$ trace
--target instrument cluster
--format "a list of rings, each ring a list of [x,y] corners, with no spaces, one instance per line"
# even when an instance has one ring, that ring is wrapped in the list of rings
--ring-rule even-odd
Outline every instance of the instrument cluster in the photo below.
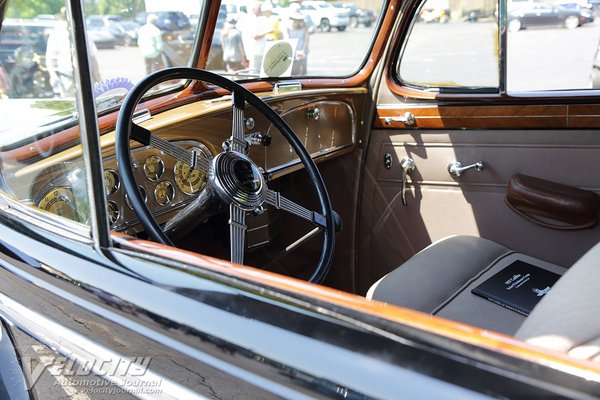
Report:
[[[190,167],[190,165],[174,159],[164,154],[159,150],[151,147],[145,147],[132,150],[132,157],[133,171],[140,191],[148,208],[159,223],[165,222],[170,216],[171,212],[188,204],[202,191],[206,184],[207,178],[203,173]],[[108,201],[108,212],[111,229],[119,231],[126,231],[130,234],[134,234],[143,229],[139,226],[139,221],[121,184],[115,157],[104,160],[105,189]],[[196,150],[205,158],[212,159],[212,155],[208,148],[200,143],[190,141],[176,143],[190,150]]]

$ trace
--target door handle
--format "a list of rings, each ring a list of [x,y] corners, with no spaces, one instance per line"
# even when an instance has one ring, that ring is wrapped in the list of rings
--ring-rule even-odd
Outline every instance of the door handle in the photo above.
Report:
[[[407,205],[406,197],[407,183],[407,179],[408,173],[414,170],[416,165],[413,159],[409,157],[405,157],[400,160],[400,165],[402,169],[402,183],[401,196],[403,205]]]
[[[414,115],[410,112],[406,112],[403,116],[387,117],[384,119],[384,123],[389,126],[390,125],[394,122],[400,122],[404,123],[407,127],[412,127],[416,126],[416,120]]]
[[[462,174],[464,172],[471,169],[475,169],[477,171],[482,171],[484,167],[484,163],[481,161],[476,162],[476,163],[464,166],[460,161],[455,161],[447,165],[447,169],[451,176],[456,177],[460,177]]]

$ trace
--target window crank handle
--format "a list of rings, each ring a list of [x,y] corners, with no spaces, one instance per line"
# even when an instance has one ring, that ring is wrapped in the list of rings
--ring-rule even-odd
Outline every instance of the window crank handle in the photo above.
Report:
[[[409,157],[405,157],[400,160],[400,165],[402,169],[402,185],[401,196],[403,205],[407,205],[406,197],[407,183],[407,179],[408,173],[415,169],[415,163],[413,159]]]
[[[455,161],[447,165],[449,166],[447,168],[451,176],[456,177],[461,177],[462,173],[470,169],[474,169],[477,171],[482,171],[484,167],[484,164],[481,160],[473,164],[464,166],[461,162]]]

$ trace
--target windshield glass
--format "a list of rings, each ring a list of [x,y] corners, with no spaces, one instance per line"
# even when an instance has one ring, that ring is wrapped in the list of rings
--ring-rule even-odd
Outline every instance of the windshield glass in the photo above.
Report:
[[[86,1],[84,9],[97,110],[101,112],[117,106],[131,87],[149,73],[165,67],[191,65],[195,38],[202,1],[198,0],[128,0],[124,1]],[[66,18],[65,3],[60,1],[40,2],[9,2],[0,34],[0,89],[5,99],[39,99],[47,111],[55,108],[58,113],[46,122],[52,123],[55,118],[62,119],[66,114],[75,113],[74,100],[75,90],[68,22]],[[154,89],[163,91],[171,89],[182,82],[171,82]],[[1,146],[10,145],[4,137]]]
[[[384,0],[366,0],[353,2],[297,1],[263,1],[223,0],[219,15],[219,21],[212,41],[207,69],[238,80],[262,78],[336,77],[351,76],[360,69],[367,57],[384,4]]]

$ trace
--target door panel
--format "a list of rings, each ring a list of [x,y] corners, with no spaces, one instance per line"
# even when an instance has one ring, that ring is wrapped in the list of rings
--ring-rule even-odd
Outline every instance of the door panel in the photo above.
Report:
[[[448,130],[391,128],[374,130],[368,148],[360,224],[359,281],[361,294],[376,280],[431,243],[449,235],[463,234],[479,236],[496,241],[512,249],[567,267],[600,239],[600,228],[572,231],[553,230],[536,225],[515,214],[504,202],[508,180],[515,173],[525,174],[591,190],[600,193],[600,163],[597,156],[600,145],[600,135],[590,130]],[[408,156],[414,159],[417,168],[410,173],[406,206],[402,204],[401,195],[402,179],[401,159]],[[482,172],[471,170],[454,179],[448,172],[447,165],[456,160],[468,164],[483,160],[485,166]],[[392,156],[392,167],[388,170],[383,163],[386,153]]]

